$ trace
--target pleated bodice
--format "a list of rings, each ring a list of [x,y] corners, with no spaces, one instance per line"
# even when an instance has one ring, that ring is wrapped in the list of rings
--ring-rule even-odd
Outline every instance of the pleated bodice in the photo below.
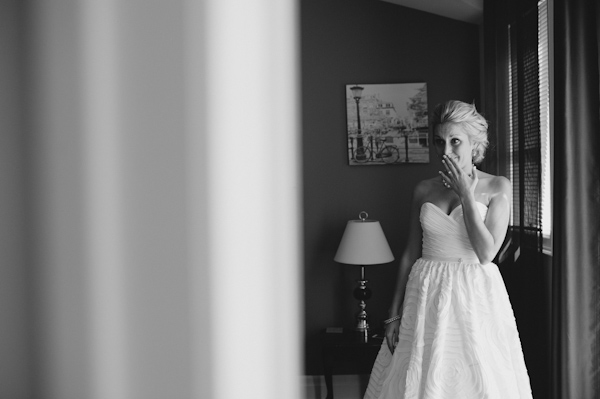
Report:
[[[453,209],[449,216],[437,206],[430,202],[425,202],[421,208],[420,219],[423,229],[422,258],[428,260],[447,262],[470,263],[478,263],[479,261],[471,245],[464,221],[463,210],[461,205]],[[482,218],[484,220],[488,209],[484,204],[477,201],[477,206]]]

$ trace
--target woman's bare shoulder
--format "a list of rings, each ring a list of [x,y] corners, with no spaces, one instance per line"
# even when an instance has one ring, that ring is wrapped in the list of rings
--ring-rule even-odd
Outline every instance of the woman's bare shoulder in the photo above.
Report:
[[[511,183],[509,179],[503,176],[494,175],[487,173],[479,171],[479,177],[480,181],[485,185],[484,191],[491,196],[501,195],[505,195],[510,196],[512,189]]]

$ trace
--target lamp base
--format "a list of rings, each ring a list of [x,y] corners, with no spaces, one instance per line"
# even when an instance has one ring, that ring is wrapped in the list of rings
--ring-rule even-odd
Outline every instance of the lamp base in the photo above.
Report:
[[[367,314],[364,308],[366,305],[364,301],[359,302],[359,307],[361,307],[361,309],[357,314],[357,323],[355,329],[355,331],[368,331],[369,327],[367,319]]]
[[[354,289],[354,296],[359,302],[359,311],[357,314],[357,323],[355,329],[357,331],[366,331],[369,329],[367,312],[366,311],[366,302],[371,296],[371,290],[365,285],[368,281],[364,279],[364,267],[361,271],[361,279],[356,281],[360,284]]]

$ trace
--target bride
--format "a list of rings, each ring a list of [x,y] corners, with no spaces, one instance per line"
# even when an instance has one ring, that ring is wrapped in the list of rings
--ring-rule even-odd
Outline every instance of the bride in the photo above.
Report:
[[[441,398],[496,398],[500,399],[533,398],[512,308],[499,270],[492,261],[502,245],[508,227],[510,211],[511,185],[507,178],[478,171],[475,165],[483,159],[487,144],[487,122],[477,111],[474,105],[453,100],[436,106],[433,117],[433,143],[443,165],[439,176],[420,182],[414,190],[408,243],[400,260],[396,289],[390,309],[390,318],[384,321],[386,338],[376,359],[364,399]]]

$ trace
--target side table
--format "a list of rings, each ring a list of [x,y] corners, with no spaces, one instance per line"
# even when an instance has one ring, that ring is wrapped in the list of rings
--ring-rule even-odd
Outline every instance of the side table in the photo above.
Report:
[[[327,389],[327,399],[333,399],[333,391],[332,376],[334,373],[334,366],[342,362],[353,362],[356,368],[353,371],[360,373],[370,373],[375,360],[383,341],[383,332],[376,330],[369,330],[367,334],[352,330],[343,330],[339,332],[331,332],[327,329],[322,331],[321,336],[323,366],[324,368],[324,376]]]

